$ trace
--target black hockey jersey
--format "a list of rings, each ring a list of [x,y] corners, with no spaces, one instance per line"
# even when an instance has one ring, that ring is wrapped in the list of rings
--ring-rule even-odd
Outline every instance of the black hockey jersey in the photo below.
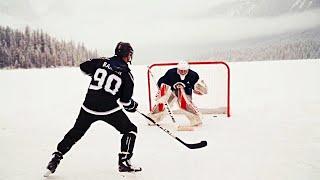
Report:
[[[86,111],[92,114],[100,115],[104,115],[112,113],[117,111],[121,109],[118,103],[118,100],[125,105],[130,104],[133,92],[134,84],[133,77],[128,66],[126,62],[119,57],[115,56],[107,59],[102,58],[98,59],[92,59],[81,64],[80,65],[80,69],[87,75],[91,76],[91,80],[82,108]]]
[[[170,86],[173,91],[174,89],[173,85],[174,86],[177,82],[182,82],[185,86],[185,88],[184,89],[186,94],[191,96],[192,94],[192,89],[194,89],[195,82],[196,83],[199,79],[199,75],[194,71],[190,69],[188,73],[183,80],[182,80],[180,76],[177,72],[177,68],[172,68],[167,71],[164,76],[161,77],[158,81],[157,85],[158,85],[159,88],[163,82],[164,83]]]

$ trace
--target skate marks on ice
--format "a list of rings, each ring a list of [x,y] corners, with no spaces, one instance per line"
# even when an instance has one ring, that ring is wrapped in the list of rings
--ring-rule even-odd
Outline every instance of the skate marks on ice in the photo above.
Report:
[[[117,173],[106,175],[105,175],[104,179],[121,180],[146,180],[149,178],[144,178],[143,175],[136,173],[120,173],[115,172]],[[56,175],[50,175],[46,177],[42,177],[42,179],[41,180],[73,180],[73,178],[66,178],[62,176]]]
[[[145,176],[142,171],[138,172],[119,172],[116,170],[105,170],[107,171],[95,173],[95,175],[92,175],[89,173],[85,175],[81,174],[72,174],[75,172],[70,172],[67,174],[52,173],[49,171],[42,175],[42,177],[38,179],[45,180],[67,180],[82,179],[86,179],[92,177],[93,177],[94,180],[103,180],[107,179],[118,180],[146,180],[152,178],[150,177],[145,177]]]
[[[66,180],[66,178],[60,175],[56,174],[48,173],[49,172],[45,173],[41,178],[38,179],[45,180]],[[46,175],[48,176],[45,176]]]

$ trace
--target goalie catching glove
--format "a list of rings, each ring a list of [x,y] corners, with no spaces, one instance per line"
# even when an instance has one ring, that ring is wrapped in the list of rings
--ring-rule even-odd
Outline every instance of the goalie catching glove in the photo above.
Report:
[[[125,110],[129,112],[136,112],[138,105],[138,103],[133,100],[132,98],[129,103],[122,103]]]
[[[205,80],[198,80],[198,81],[194,86],[194,93],[200,95],[202,95],[207,94],[207,90],[208,90],[207,86],[204,81]]]

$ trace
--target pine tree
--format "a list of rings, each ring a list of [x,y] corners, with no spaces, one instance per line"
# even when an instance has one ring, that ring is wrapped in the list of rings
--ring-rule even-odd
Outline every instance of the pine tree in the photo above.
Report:
[[[28,26],[25,27],[24,31],[15,30],[8,27],[4,27],[0,26],[0,68],[45,68],[49,67],[70,66],[75,66],[79,65],[83,61],[98,56],[96,51],[92,51],[87,49],[84,45],[81,48],[73,42],[72,41],[68,42],[61,40],[60,41],[50,36],[46,33],[41,30],[33,30]]]

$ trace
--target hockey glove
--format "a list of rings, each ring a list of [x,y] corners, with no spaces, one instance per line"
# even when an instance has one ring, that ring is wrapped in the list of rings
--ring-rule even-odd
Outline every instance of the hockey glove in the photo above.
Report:
[[[137,109],[138,105],[137,101],[136,103],[133,99],[131,99],[130,104],[128,106],[124,105],[123,106],[126,111],[131,112],[135,112]]]

